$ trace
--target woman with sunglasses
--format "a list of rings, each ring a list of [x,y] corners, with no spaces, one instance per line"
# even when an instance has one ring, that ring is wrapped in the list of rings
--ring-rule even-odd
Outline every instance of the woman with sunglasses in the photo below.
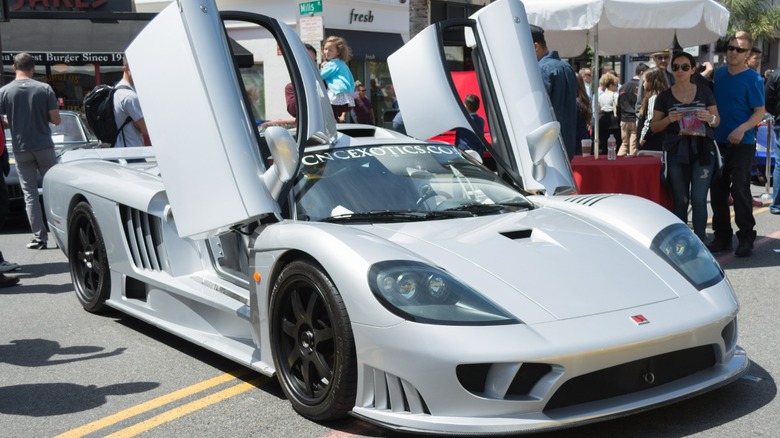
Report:
[[[707,86],[697,86],[692,79],[697,72],[695,57],[685,52],[677,52],[672,55],[671,68],[675,80],[673,85],[659,95],[654,107],[651,128],[654,133],[664,132],[663,148],[667,179],[673,200],[673,213],[684,222],[688,223],[688,204],[692,206],[692,219],[693,231],[702,241],[706,243],[707,195],[718,159],[713,128],[718,125],[720,119],[713,92]]]

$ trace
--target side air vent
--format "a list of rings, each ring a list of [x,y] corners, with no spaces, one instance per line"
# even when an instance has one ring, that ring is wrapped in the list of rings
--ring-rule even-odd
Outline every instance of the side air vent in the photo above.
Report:
[[[413,385],[406,381],[393,375],[373,368],[373,403],[369,402],[367,406],[379,410],[389,410],[393,412],[404,412],[412,414],[426,414],[430,415],[430,411],[421,395]],[[371,388],[367,388],[368,393]]]
[[[159,271],[163,270],[164,251],[162,233],[161,219],[135,209],[125,206],[121,206],[121,217],[126,240],[134,265],[139,269]]]
[[[598,194],[596,195],[584,195],[574,196],[569,198],[565,200],[567,202],[579,204],[587,206],[591,206],[602,200],[615,196],[611,194]]]
[[[527,229],[525,230],[521,230],[501,232],[500,234],[510,239],[515,240],[530,238],[532,233],[532,229]]]

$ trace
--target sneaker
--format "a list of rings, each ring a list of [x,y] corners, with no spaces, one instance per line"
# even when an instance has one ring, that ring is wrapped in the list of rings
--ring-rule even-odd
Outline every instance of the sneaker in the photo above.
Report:
[[[10,287],[15,285],[19,283],[19,278],[14,276],[14,277],[5,276],[5,275],[0,273],[0,288]]]
[[[706,246],[711,253],[715,253],[732,249],[731,239],[726,240],[724,239],[715,238],[710,242]]]
[[[16,263],[10,262],[6,260],[0,262],[0,273],[12,271],[18,269],[19,269],[19,265]]]
[[[780,207],[770,207],[769,210],[771,214],[780,214]]]
[[[33,238],[31,242],[25,246],[29,249],[46,249],[47,247],[47,242],[36,238]]]
[[[744,240],[740,240],[735,251],[735,257],[748,257],[752,255],[753,243],[750,239],[746,239]]]

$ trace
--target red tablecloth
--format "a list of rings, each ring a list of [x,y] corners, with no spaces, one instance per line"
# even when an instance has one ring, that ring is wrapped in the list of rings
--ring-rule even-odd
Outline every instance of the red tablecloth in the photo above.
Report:
[[[607,193],[617,193],[630,194],[646,198],[668,208],[672,206],[671,197],[661,184],[660,179],[661,157],[650,156],[620,157],[610,162],[603,153],[597,160],[592,157],[575,156],[571,163],[579,193],[584,194]]]

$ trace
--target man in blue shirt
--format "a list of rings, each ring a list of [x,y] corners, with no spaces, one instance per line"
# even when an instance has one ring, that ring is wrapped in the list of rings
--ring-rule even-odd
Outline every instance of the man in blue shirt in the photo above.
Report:
[[[574,157],[576,145],[576,128],[577,106],[576,102],[577,90],[577,81],[574,70],[568,63],[561,60],[557,52],[548,50],[544,36],[544,31],[540,26],[530,25],[532,38],[543,81],[557,120],[561,125],[561,135],[567,153],[570,160]]]
[[[732,246],[732,232],[729,204],[729,194],[733,196],[734,218],[737,228],[738,245],[735,251],[736,257],[747,257],[751,255],[756,234],[754,228],[756,223],[752,213],[752,195],[750,189],[751,173],[755,152],[755,135],[756,127],[765,114],[765,102],[763,77],[745,64],[753,43],[752,38],[747,32],[738,32],[729,41],[727,48],[727,64],[714,72],[714,92],[720,115],[722,119],[714,130],[716,140],[723,158],[722,172],[713,178],[710,191],[713,214],[712,224],[714,239],[707,245],[711,252],[730,250]]]

